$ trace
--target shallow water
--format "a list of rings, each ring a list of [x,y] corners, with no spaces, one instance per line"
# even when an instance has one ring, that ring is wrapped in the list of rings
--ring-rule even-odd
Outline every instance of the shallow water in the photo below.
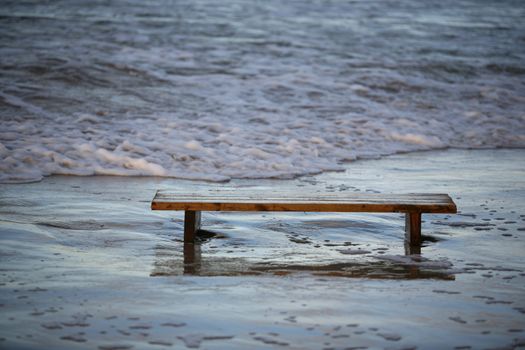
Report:
[[[223,349],[276,347],[293,349],[350,348],[389,349],[498,348],[522,348],[525,343],[525,273],[523,261],[525,222],[525,167],[523,150],[460,151],[456,150],[397,155],[378,160],[352,162],[350,170],[290,180],[238,180],[223,184],[156,178],[118,177],[49,177],[38,183],[0,186],[0,349],[214,348]],[[200,191],[212,188],[267,189],[308,193],[344,193],[371,191],[399,193],[423,191],[450,193],[461,211],[456,215],[423,215],[425,240],[421,255],[406,255],[403,243],[403,219],[399,214],[330,213],[204,213],[203,226],[215,234],[206,237],[198,250],[185,250],[182,241],[182,213],[150,211],[149,204],[157,189]]]
[[[525,6],[522,0],[488,1],[469,0],[339,1],[298,0],[257,2],[244,0],[222,2],[199,0],[138,2],[130,0],[103,2],[67,0],[63,1],[3,1],[0,10],[0,182],[38,180],[50,174],[101,175],[151,175],[219,181],[232,178],[275,177],[285,178],[344,168],[343,161],[408,151],[453,147],[525,147],[525,65]]]

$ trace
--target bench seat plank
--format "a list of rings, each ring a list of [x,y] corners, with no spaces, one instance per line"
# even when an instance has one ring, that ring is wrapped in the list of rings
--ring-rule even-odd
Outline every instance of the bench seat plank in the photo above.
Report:
[[[236,195],[219,193],[197,193],[187,194],[165,191],[158,191],[151,204],[152,210],[180,210],[203,211],[294,211],[317,212],[411,212],[434,213],[456,213],[456,206],[450,197],[446,194],[386,194],[366,193],[338,195],[309,195],[279,196],[275,193],[265,193],[245,195],[241,194]]]

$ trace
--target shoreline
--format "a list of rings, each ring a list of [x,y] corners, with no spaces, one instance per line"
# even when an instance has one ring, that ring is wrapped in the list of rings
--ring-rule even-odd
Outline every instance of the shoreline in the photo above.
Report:
[[[348,171],[351,164],[364,161],[375,161],[400,155],[419,154],[426,154],[435,152],[460,151],[478,151],[501,150],[525,150],[525,147],[518,146],[514,147],[507,146],[503,147],[496,146],[496,147],[491,146],[486,148],[466,147],[449,147],[421,150],[397,151],[395,153],[370,157],[358,157],[354,160],[342,160],[337,163],[346,167],[344,169],[336,170],[325,170],[317,172],[304,174],[291,177],[233,177],[228,180],[218,181],[203,179],[193,179],[168,176],[146,175],[121,175],[101,174],[87,175],[65,174],[53,174],[44,176],[39,180],[20,182],[16,181],[12,182],[0,182],[0,185],[12,185],[34,183],[40,182],[47,178],[64,176],[65,177],[105,177],[128,178],[135,178],[169,179],[180,181],[199,182],[214,184],[226,184],[233,181],[244,180],[262,180],[291,181],[300,179],[304,177],[309,177],[332,173],[339,173]]]

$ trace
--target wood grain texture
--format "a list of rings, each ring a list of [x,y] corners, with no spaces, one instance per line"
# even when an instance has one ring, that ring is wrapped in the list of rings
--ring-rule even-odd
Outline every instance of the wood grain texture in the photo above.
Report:
[[[187,210],[189,211],[185,211],[184,230],[184,243],[191,243],[195,241],[196,232],[200,229],[201,225],[201,211],[191,211]]]
[[[413,212],[411,213],[407,213],[405,219],[405,239],[410,246],[421,246],[421,212]]]
[[[209,191],[205,193],[181,193],[166,191],[158,191],[151,204],[152,210],[178,210],[201,211],[293,211],[316,212],[406,212],[433,213],[457,213],[456,205],[447,194],[378,194],[374,193],[344,194],[305,194],[289,193],[281,194],[274,192],[259,191],[250,193],[216,193]]]

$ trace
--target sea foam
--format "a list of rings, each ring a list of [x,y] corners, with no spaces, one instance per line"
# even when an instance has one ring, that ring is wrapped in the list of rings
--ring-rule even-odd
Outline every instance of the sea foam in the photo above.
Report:
[[[469,0],[452,9],[430,1],[422,8],[417,1],[394,2],[319,3],[305,0],[287,3],[270,1],[260,4],[238,1],[220,5],[202,0],[165,6],[160,0],[145,7],[124,3],[90,6],[73,0],[66,6],[11,4],[0,10],[0,34],[5,45],[0,46],[0,182],[36,181],[51,174],[82,175],[160,176],[225,182],[232,178],[286,178],[342,169],[345,162],[403,152],[448,148],[525,147],[525,94],[523,90],[525,46],[519,45],[525,25],[516,11],[495,11]]]

